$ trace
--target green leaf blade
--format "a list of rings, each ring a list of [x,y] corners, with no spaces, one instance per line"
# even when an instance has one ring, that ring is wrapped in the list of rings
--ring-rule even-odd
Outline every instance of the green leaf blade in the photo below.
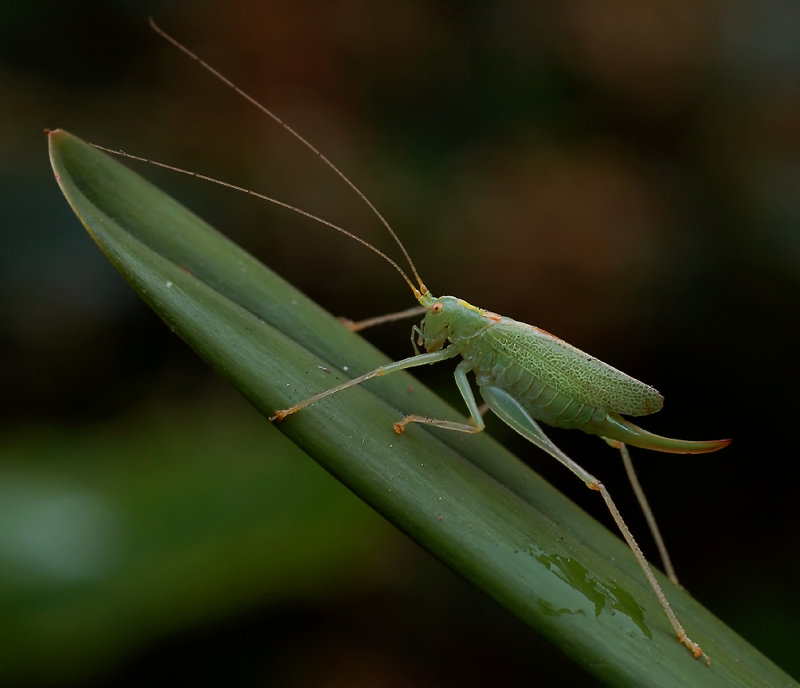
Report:
[[[282,430],[326,469],[407,534],[612,686],[795,686],[794,681],[682,591],[665,582],[665,589],[688,631],[707,651],[715,663],[708,669],[679,645],[631,554],[622,543],[489,438],[430,432],[414,426],[399,438],[391,428],[404,409],[440,417],[459,417],[418,382],[409,396],[410,377],[400,373],[311,406],[282,423]],[[52,165],[64,194],[90,234],[117,269],[165,322],[265,415],[344,380],[341,369],[354,375],[382,364],[386,358],[234,244],[127,168],[68,134],[58,130],[49,136]]]

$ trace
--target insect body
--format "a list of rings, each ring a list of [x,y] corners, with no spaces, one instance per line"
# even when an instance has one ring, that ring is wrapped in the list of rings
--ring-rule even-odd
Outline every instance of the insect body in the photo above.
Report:
[[[412,288],[426,312],[420,328],[415,328],[419,342],[427,352],[379,368],[275,413],[272,420],[280,420],[325,397],[378,376],[462,356],[455,373],[456,382],[470,413],[470,425],[412,415],[398,421],[394,428],[400,433],[409,423],[416,422],[467,432],[481,431],[484,425],[466,374],[473,371],[482,396],[490,408],[508,423],[509,404],[515,405],[529,417],[555,427],[580,430],[600,436],[611,444],[620,443],[663,452],[696,454],[715,451],[727,445],[731,440],[694,441],[669,438],[651,433],[623,418],[621,414],[639,416],[657,412],[663,405],[663,397],[653,388],[538,328],[477,307],[453,296],[435,297],[421,283],[421,289]]]
[[[279,421],[326,397],[380,376],[461,356],[455,370],[456,383],[469,412],[469,423],[412,415],[399,419],[394,427],[399,434],[412,422],[454,431],[473,433],[484,430],[483,419],[467,374],[473,372],[482,397],[495,414],[524,437],[566,466],[591,488],[599,492],[642,569],[677,636],[696,658],[709,659],[701,647],[687,636],[647,562],[604,485],[565,454],[544,434],[537,420],[556,427],[577,429],[599,436],[620,449],[628,466],[626,445],[673,453],[704,453],[724,448],[730,440],[694,441],[666,438],[645,431],[621,416],[643,416],[658,411],[664,402],[659,392],[540,329],[476,307],[453,296],[434,297],[422,281],[406,249],[392,228],[365,195],[337,168],[311,144],[267,109],[150,21],[156,31],[288,131],[292,136],[317,155],[369,206],[400,248],[412,271],[416,285],[394,260],[361,238],[336,225],[280,201],[237,187],[233,187],[314,219],[364,245],[387,261],[404,279],[421,307],[368,321],[373,324],[424,312],[422,324],[413,330],[425,352],[383,366],[274,413],[270,420]],[[208,177],[170,168],[215,182]]]
[[[448,340],[463,358],[463,372],[473,371],[484,398],[494,411],[491,399],[501,390],[514,399],[534,418],[554,427],[582,430],[609,440],[643,448],[676,453],[701,453],[720,449],[728,441],[697,442],[666,438],[650,433],[622,418],[620,414],[640,416],[656,412],[663,407],[663,397],[654,389],[541,329],[476,307],[452,296],[425,299],[431,304],[422,323],[421,340],[428,352],[439,351]]]

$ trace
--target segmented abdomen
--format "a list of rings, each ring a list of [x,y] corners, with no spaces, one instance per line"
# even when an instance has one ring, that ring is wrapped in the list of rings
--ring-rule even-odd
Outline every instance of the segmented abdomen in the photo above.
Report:
[[[554,427],[591,431],[605,419],[607,411],[594,405],[579,401],[524,371],[518,366],[507,366],[497,361],[490,372],[474,370],[479,386],[490,385],[499,387],[507,391],[524,406],[532,417]]]
[[[655,412],[661,408],[663,400],[655,389],[596,359],[542,330],[504,317],[499,323],[484,330],[478,338],[461,344],[462,356],[471,363],[479,386],[495,385],[512,394],[535,418],[555,427],[583,429],[590,432],[605,419],[607,412],[638,416]]]

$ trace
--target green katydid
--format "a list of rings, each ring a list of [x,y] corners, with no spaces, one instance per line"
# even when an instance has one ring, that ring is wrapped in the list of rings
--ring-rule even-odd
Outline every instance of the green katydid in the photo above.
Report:
[[[484,430],[484,420],[467,374],[472,372],[487,407],[522,436],[558,460],[601,496],[643,571],[680,642],[696,657],[711,662],[700,646],[690,639],[673,611],[659,583],[604,485],[560,450],[543,432],[537,421],[556,427],[579,429],[598,436],[619,449],[660,549],[670,578],[676,580],[654,522],[631,469],[626,445],[664,452],[696,454],[716,451],[726,446],[731,440],[697,441],[674,439],[652,434],[622,417],[648,415],[661,409],[664,400],[656,390],[538,328],[481,309],[453,296],[434,297],[424,284],[408,252],[391,226],[353,182],[301,135],[150,20],[154,30],[283,127],[324,162],[367,204],[395,241],[411,269],[414,281],[393,259],[363,239],[338,226],[295,207],[257,193],[167,165],[162,166],[235,188],[306,216],[350,237],[383,258],[402,276],[420,305],[402,312],[353,325],[353,329],[423,313],[422,324],[413,328],[415,355],[383,366],[319,393],[288,408],[276,411],[270,420],[279,421],[324,398],[371,379],[399,371],[461,357],[455,369],[455,381],[469,412],[468,423],[409,414],[393,425],[399,435],[409,424],[418,423],[456,432],[475,433]]]

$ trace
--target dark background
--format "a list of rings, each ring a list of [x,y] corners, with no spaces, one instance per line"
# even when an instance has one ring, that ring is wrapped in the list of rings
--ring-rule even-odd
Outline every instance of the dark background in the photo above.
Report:
[[[42,128],[63,127],[88,140],[231,180],[317,213],[393,250],[368,210],[315,157],[148,30],[149,14],[311,139],[363,189],[399,232],[434,293],[448,293],[544,328],[660,389],[667,408],[641,424],[656,432],[694,439],[735,438],[726,451],[696,458],[636,452],[634,457],[684,584],[696,597],[785,669],[798,675],[798,535],[796,462],[798,272],[800,252],[800,8],[789,1],[715,3],[705,0],[513,2],[117,2],[9,2],[0,7],[0,289],[0,661],[0,680],[22,684],[115,684],[174,678],[279,686],[593,684],[581,669],[399,535],[291,446],[202,365],[131,292],[88,239],[51,178]],[[407,290],[386,265],[363,249],[299,217],[218,188],[140,165],[139,169],[335,313],[360,318],[411,306]],[[558,443],[608,484],[635,531],[645,534],[614,454],[592,437],[556,432]],[[569,474],[494,423],[489,429],[605,523],[604,507]],[[368,333],[391,356],[408,355],[408,325]],[[456,399],[448,367],[425,378]]]

